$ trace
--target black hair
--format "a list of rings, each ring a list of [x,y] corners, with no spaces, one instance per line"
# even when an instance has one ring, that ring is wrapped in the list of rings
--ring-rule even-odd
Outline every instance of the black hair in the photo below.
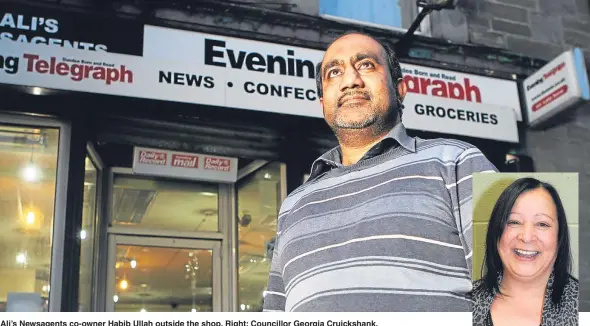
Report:
[[[498,250],[498,243],[503,233],[512,209],[519,196],[529,191],[540,188],[544,189],[551,195],[557,211],[558,230],[557,243],[558,247],[557,256],[553,268],[553,275],[554,279],[552,289],[551,298],[552,302],[556,305],[560,303],[563,293],[571,275],[572,259],[569,233],[565,211],[561,200],[557,191],[551,184],[543,182],[533,178],[522,178],[515,181],[502,192],[493,209],[487,230],[484,263],[482,270],[482,282],[481,284],[488,293],[501,293],[499,287],[499,279],[503,272],[503,265]]]
[[[395,96],[399,103],[399,114],[400,120],[402,113],[402,104],[403,100],[397,90],[397,81],[403,77],[400,63],[396,57],[393,45],[389,41],[380,39],[364,33],[355,31],[349,31],[337,37],[328,47],[332,45],[336,41],[344,36],[353,34],[362,35],[371,38],[381,45],[384,50],[385,55],[387,59],[388,68],[394,87]],[[322,75],[321,70],[323,59],[316,66],[316,70],[315,77],[318,97],[323,97],[322,82]]]

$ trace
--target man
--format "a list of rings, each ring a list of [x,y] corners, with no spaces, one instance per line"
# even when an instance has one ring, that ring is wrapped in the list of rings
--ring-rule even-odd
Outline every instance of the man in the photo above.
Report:
[[[264,308],[268,311],[472,311],[472,302],[469,295],[471,289],[471,176],[473,172],[497,171],[478,149],[464,142],[443,139],[425,140],[408,136],[402,123],[402,102],[406,92],[399,63],[392,50],[369,36],[355,33],[341,36],[328,47],[317,73],[318,91],[325,119],[337,137],[340,146],[329,151],[314,162],[307,182],[289,195],[282,205],[279,215],[277,234]]]

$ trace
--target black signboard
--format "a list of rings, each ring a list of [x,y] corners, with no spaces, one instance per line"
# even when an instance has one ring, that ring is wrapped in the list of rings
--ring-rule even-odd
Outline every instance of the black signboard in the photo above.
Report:
[[[0,39],[21,42],[53,45],[95,51],[102,51],[141,56],[143,51],[143,37],[144,27],[142,23],[134,20],[86,12],[70,11],[38,6],[12,3],[0,3]]]

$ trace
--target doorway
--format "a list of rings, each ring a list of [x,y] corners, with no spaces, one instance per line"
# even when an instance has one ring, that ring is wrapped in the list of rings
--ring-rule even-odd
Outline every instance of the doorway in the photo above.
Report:
[[[107,214],[107,253],[105,291],[105,312],[214,312],[231,310],[232,299],[231,288],[235,259],[230,249],[233,244],[231,233],[233,210],[233,185],[190,180],[135,175],[129,168],[111,168],[109,172]]]
[[[214,241],[148,237],[115,235],[110,238],[109,251],[108,297],[112,298],[106,311],[125,312],[204,312],[221,311],[221,264],[220,241]]]

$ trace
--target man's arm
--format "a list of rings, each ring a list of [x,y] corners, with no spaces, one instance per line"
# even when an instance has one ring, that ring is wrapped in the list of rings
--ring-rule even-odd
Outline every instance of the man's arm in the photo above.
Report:
[[[282,274],[278,257],[278,234],[274,246],[269,276],[269,280],[267,286],[267,290],[264,299],[263,311],[268,312],[285,311],[285,306],[286,298],[283,281]]]
[[[450,185],[449,191],[453,194],[457,201],[454,206],[455,219],[458,227],[463,247],[468,268],[470,272],[470,277],[472,277],[472,270],[473,238],[472,234],[473,230],[472,191],[472,175],[475,173],[492,173],[497,172],[496,168],[483,154],[479,149],[473,147],[467,149],[460,154],[455,161],[456,186]]]

